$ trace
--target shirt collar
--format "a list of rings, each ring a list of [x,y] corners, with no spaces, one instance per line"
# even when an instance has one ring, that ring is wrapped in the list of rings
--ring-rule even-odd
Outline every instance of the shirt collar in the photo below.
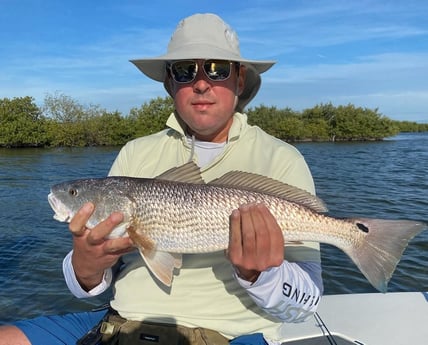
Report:
[[[233,122],[229,132],[228,138],[228,142],[237,140],[247,125],[247,115],[239,112],[235,112],[233,116]],[[166,123],[167,126],[172,129],[179,133],[184,139],[186,135],[185,132],[185,125],[174,111],[169,117]]]

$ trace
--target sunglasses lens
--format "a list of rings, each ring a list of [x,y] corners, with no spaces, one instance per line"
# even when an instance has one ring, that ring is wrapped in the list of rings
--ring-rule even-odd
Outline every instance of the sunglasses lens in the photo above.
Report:
[[[208,60],[204,62],[204,70],[209,79],[210,79],[214,81],[220,81],[225,80],[230,77],[231,69],[231,64],[229,61],[221,60]]]
[[[193,81],[197,73],[197,63],[194,61],[190,61],[192,60],[187,61],[183,60],[184,61],[177,61],[171,64],[171,68],[170,69],[173,77],[176,82],[181,83],[185,83]]]
[[[170,64],[170,69],[173,79],[178,83],[187,83],[192,82],[195,78],[197,74],[198,70],[198,64],[196,61],[188,60],[179,60],[181,61],[176,61]],[[229,78],[231,73],[231,67],[232,63],[230,61],[222,60],[206,60],[203,64],[203,68],[206,75],[210,80],[215,81],[221,81],[225,80]]]

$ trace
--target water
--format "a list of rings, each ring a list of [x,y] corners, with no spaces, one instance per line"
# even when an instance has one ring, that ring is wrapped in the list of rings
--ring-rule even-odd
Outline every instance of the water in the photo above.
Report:
[[[53,220],[53,215],[46,198],[51,184],[72,179],[86,177],[100,177],[106,175],[120,148],[45,149],[0,149],[0,323],[39,315],[87,309],[108,299],[109,292],[93,300],[79,300],[71,296],[64,283],[61,268],[62,260],[71,247],[71,238],[66,225]],[[295,145],[305,156],[314,176],[319,196],[326,202],[332,215],[341,217],[354,216],[415,219],[428,222],[428,133],[403,134],[382,142],[366,143],[304,143]],[[428,291],[428,230],[413,239],[398,266],[389,286],[389,291]],[[326,293],[376,292],[341,250],[323,244],[322,249],[323,271]]]
[[[339,217],[360,216],[377,218],[410,219],[428,222],[428,133],[416,134],[403,134],[382,142],[364,143],[310,143],[298,145],[299,150],[303,153],[311,169],[316,185],[318,194],[327,204],[330,214]],[[428,230],[413,239],[404,254],[388,286],[388,291],[428,291]],[[327,293],[375,292],[374,289],[356,268],[345,254],[333,246],[322,245],[323,273]]]

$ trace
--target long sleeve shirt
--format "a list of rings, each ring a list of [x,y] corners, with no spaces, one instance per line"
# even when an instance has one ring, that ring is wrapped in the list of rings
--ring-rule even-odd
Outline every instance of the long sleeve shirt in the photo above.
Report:
[[[262,332],[268,340],[279,341],[284,337],[283,322],[297,322],[305,320],[317,309],[322,293],[322,286],[319,243],[306,243],[286,245],[284,264],[263,272],[253,284],[239,278],[223,252],[184,255],[183,264],[178,275],[174,277],[172,287],[168,289],[161,287],[151,275],[138,253],[125,254],[122,259],[124,264],[115,281],[114,296],[111,304],[123,317],[134,320],[176,323],[191,327],[204,327],[216,330],[231,338],[244,334]],[[109,173],[113,176],[154,177],[171,168],[182,165],[190,160],[201,166],[201,173],[204,181],[211,181],[229,171],[236,170],[260,174],[295,186],[314,194],[315,188],[309,169],[302,155],[292,146],[267,134],[258,127],[249,125],[245,114],[235,113],[227,142],[208,160],[201,164],[203,151],[195,147],[195,141],[187,138],[179,120],[172,114],[167,123],[168,128],[158,133],[131,141],[122,148]],[[102,283],[92,291],[86,292],[80,288],[74,276],[69,255],[64,261],[64,270],[68,286],[77,297],[86,297],[98,294],[111,284],[112,274],[107,269]]]

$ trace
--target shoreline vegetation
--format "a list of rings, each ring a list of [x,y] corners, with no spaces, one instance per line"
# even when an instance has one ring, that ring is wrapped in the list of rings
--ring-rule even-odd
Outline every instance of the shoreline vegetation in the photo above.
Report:
[[[159,97],[143,104],[138,108],[132,108],[128,114],[124,115],[118,111],[108,111],[97,105],[84,106],[74,99],[61,93],[47,94],[41,107],[37,106],[31,96],[0,99],[0,147],[7,148],[36,147],[65,147],[110,146],[124,145],[129,140],[154,133],[165,128],[165,123],[174,108],[172,99],[168,97],[163,98]],[[405,121],[395,121],[379,113],[377,109],[372,109],[357,107],[351,104],[335,106],[328,102],[299,112],[289,108],[279,109],[274,106],[261,105],[247,110],[248,120],[250,124],[259,126],[271,135],[288,142],[316,141],[321,142],[366,141],[379,141],[402,132],[421,132],[428,131],[428,124]]]

